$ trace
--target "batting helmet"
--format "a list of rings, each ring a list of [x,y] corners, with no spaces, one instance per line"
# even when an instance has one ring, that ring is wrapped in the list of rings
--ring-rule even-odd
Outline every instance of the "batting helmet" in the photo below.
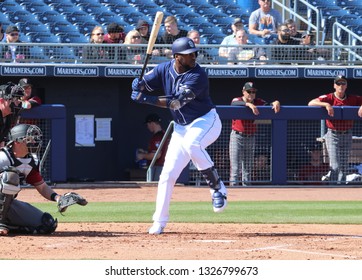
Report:
[[[186,37],[182,37],[175,40],[172,45],[172,53],[173,55],[178,54],[188,54],[199,51],[199,50],[195,45],[195,44],[192,39]]]
[[[28,148],[29,148],[30,152],[35,153],[37,152],[41,145],[42,141],[42,132],[39,127],[35,125],[25,124],[18,124],[11,129],[9,133],[8,140],[11,141],[22,143],[26,143]]]

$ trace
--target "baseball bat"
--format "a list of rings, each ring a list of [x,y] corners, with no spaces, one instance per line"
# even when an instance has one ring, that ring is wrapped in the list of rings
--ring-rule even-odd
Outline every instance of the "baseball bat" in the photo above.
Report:
[[[144,63],[142,69],[139,79],[140,80],[142,80],[145,70],[147,66],[148,62],[149,59],[152,54],[152,51],[157,38],[160,27],[162,22],[163,16],[164,15],[163,12],[159,11],[157,11],[154,21],[150,36],[147,47],[146,55]]]

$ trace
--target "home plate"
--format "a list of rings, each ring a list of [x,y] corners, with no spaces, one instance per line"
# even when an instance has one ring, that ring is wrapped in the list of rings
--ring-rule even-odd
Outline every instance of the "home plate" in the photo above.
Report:
[[[232,243],[236,241],[234,240],[194,240],[194,242],[207,243]]]

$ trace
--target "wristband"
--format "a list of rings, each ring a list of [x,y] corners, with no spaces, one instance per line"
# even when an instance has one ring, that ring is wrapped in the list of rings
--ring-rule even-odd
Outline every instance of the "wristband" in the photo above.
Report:
[[[50,198],[51,198],[52,201],[56,201],[55,197],[58,195],[58,194],[54,192],[55,193],[52,193]]]

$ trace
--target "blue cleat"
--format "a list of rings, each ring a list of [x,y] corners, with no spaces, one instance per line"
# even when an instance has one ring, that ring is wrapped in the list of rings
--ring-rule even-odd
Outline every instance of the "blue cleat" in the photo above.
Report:
[[[212,195],[212,200],[213,208],[214,212],[218,213],[222,212],[225,208],[227,204],[227,199],[226,195],[223,194],[219,191],[215,191]]]

